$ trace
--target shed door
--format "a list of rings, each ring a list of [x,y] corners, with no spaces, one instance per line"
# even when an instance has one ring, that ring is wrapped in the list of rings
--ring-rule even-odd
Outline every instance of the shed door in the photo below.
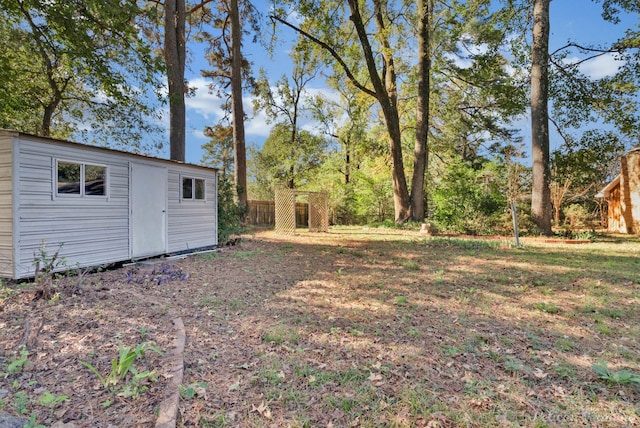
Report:
[[[138,257],[163,254],[166,250],[166,226],[167,172],[166,168],[140,164],[132,164],[131,177],[131,217],[132,239],[132,257]]]

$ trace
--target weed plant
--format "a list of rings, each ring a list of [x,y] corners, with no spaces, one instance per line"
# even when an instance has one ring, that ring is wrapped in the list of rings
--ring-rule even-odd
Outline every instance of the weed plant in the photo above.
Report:
[[[600,361],[592,365],[593,370],[598,374],[599,378],[606,381],[607,383],[616,384],[640,384],[640,375],[639,375],[628,370],[621,370],[617,371],[611,370],[608,366],[606,362]]]
[[[13,375],[21,371],[28,360],[29,353],[24,346],[23,346],[19,353],[20,357],[13,360],[8,363],[6,367],[6,371],[5,378],[9,375]]]
[[[161,355],[162,353],[156,346],[147,342],[143,342],[135,346],[123,346],[120,342],[119,347],[119,356],[111,360],[111,371],[104,377],[91,363],[84,361],[78,361],[96,375],[105,389],[109,389],[112,392],[121,392],[117,395],[136,398],[147,388],[143,386],[144,382],[148,380],[155,381],[156,377],[155,371],[145,371],[139,372],[134,365],[135,360],[143,357],[147,349],[151,350]],[[120,382],[126,378],[129,373],[133,374],[129,382],[122,386],[118,387]]]

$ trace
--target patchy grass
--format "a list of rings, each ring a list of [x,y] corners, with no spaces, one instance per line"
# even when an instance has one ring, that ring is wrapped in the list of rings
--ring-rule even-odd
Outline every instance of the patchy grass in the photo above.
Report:
[[[580,245],[551,244],[524,238],[522,247],[514,248],[509,241],[434,237],[425,237],[412,231],[342,227],[323,233],[300,232],[292,237],[263,231],[212,257],[192,257],[178,263],[189,279],[174,286],[148,287],[143,292],[156,295],[157,305],[134,304],[125,292],[120,303],[116,299],[129,285],[111,281],[109,295],[98,294],[84,312],[80,298],[74,300],[73,320],[84,338],[87,323],[100,313],[100,325],[111,338],[128,334],[109,325],[109,320],[138,318],[169,321],[179,314],[187,331],[184,390],[194,392],[180,402],[180,426],[227,427],[318,427],[522,426],[533,427],[580,426],[640,426],[640,273],[640,242],[635,237],[613,238],[603,236],[596,242]],[[39,403],[34,387],[11,387],[3,407],[14,413],[29,414],[35,409],[41,421],[54,422],[49,408]],[[36,362],[26,365],[30,378],[39,380],[38,387],[57,396],[69,394],[69,400],[55,404],[61,407],[79,408],[80,398],[52,387],[60,378],[34,371],[39,367],[54,367],[45,354],[34,350]],[[6,300],[0,321],[14,342],[20,340],[23,325],[11,306],[19,293],[13,290],[0,294]],[[20,356],[17,352],[0,359],[0,373],[8,373]],[[61,317],[48,316],[45,344]],[[120,404],[116,401],[99,420],[108,422]],[[134,420],[143,420],[132,405],[126,409]],[[18,372],[1,376],[12,382],[25,374]],[[0,339],[5,349],[17,349],[9,339]],[[67,378],[78,379],[74,372],[64,372]],[[84,391],[79,383],[72,391]]]
[[[600,242],[582,246],[551,245],[531,240],[522,248],[512,248],[507,242],[421,237],[405,232],[378,230],[364,236],[346,228],[329,233],[287,237],[267,236],[274,245],[314,258],[314,268],[280,290],[256,318],[265,323],[277,313],[278,324],[263,330],[261,349],[265,356],[257,364],[251,394],[268,398],[270,413],[257,420],[292,426],[421,426],[564,426],[587,425],[612,426],[640,424],[636,403],[640,396],[637,385],[639,341],[638,314],[633,309],[640,298],[637,259],[640,249],[636,240],[612,243]],[[320,263],[316,254],[329,258]],[[313,244],[314,253],[305,249]]]

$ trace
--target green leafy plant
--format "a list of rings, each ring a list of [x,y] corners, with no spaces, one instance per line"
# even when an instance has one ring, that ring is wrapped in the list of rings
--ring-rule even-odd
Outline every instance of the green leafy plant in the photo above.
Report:
[[[155,371],[149,371],[149,370],[137,373],[134,366],[130,370],[133,374],[132,378],[128,384],[124,385],[118,395],[119,396],[127,398],[130,397],[134,398],[138,398],[140,394],[147,390],[148,386],[146,385],[147,381],[151,381],[155,382],[157,378]]]
[[[611,370],[608,366],[606,362],[601,361],[592,365],[593,370],[598,374],[599,378],[609,383],[622,384],[630,384],[628,383],[640,384],[640,375],[637,374],[625,369],[617,371]]]
[[[36,294],[36,297],[48,300],[52,299],[57,294],[54,287],[53,281],[55,277],[55,272],[59,270],[70,270],[64,257],[59,257],[64,243],[59,244],[58,248],[52,256],[47,251],[46,241],[43,239],[38,249],[34,254],[34,258],[33,262],[35,269],[34,283],[38,285],[39,289]]]
[[[20,390],[15,393],[14,398],[14,409],[18,414],[22,415],[26,412],[29,399],[25,391]]]
[[[244,230],[242,222],[247,210],[240,206],[235,200],[236,192],[232,182],[226,175],[221,175],[218,185],[218,239],[220,244],[225,244],[231,241],[232,235],[240,235]]]
[[[15,374],[21,371],[27,362],[29,353],[24,346],[20,351],[20,358],[11,361],[6,367],[7,373],[11,375]]]
[[[207,387],[208,386],[206,382],[196,382],[198,383],[193,383],[187,386],[180,385],[180,388],[179,388],[182,399],[188,400],[193,398],[197,396],[203,396]]]
[[[25,424],[23,428],[46,428],[46,426],[39,424],[37,424],[37,420],[36,415],[33,411],[30,416],[30,417],[29,421]]]
[[[477,234],[492,232],[494,228],[498,226],[506,202],[498,181],[493,179],[497,175],[491,169],[498,166],[488,163],[483,170],[479,170],[469,163],[465,162],[452,162],[446,167],[441,182],[431,193],[435,208],[433,219],[443,231],[476,235]]]
[[[14,294],[15,294],[15,290],[4,283],[3,282],[1,278],[0,280],[0,303]]]
[[[61,395],[57,396],[48,391],[47,391],[38,398],[37,402],[44,406],[53,407],[60,403],[68,400],[68,395]]]
[[[145,355],[146,348],[162,355],[162,352],[156,346],[147,342],[143,342],[135,346],[126,347],[119,343],[119,354],[117,359],[112,359],[111,364],[111,370],[108,375],[104,376],[92,365],[85,361],[78,361],[83,365],[93,372],[99,379],[102,384],[105,388],[111,388],[117,385],[119,381],[123,380],[129,372],[133,374],[132,383],[138,383],[143,379],[153,377],[154,373],[152,371],[138,372],[134,365],[136,359]]]

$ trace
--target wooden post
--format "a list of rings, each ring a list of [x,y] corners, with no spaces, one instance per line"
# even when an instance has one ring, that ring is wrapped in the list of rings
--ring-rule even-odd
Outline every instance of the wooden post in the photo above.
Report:
[[[517,210],[515,202],[512,201],[511,204],[512,217],[515,240],[516,247],[520,247],[519,240],[519,234],[518,225],[517,214]]]

